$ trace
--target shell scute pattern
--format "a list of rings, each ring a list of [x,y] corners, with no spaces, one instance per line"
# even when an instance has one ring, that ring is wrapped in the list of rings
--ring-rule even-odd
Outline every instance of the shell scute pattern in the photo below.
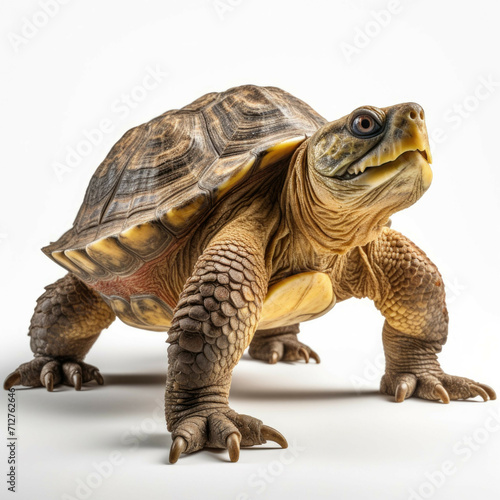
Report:
[[[132,275],[145,263],[167,253],[176,240],[178,245],[209,213],[211,209],[229,192],[260,168],[266,168],[292,155],[297,145],[327,122],[306,104],[280,89],[247,85],[203,96],[182,109],[169,111],[147,123],[131,129],[113,147],[92,178],[73,228],[43,250],[58,263],[88,283]],[[226,263],[220,262],[220,270],[214,269],[223,282]],[[235,277],[244,271],[233,266]]]

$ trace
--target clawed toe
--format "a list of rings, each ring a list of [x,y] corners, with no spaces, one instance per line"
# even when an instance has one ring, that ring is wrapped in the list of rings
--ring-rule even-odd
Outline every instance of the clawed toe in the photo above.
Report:
[[[450,397],[447,391],[443,386],[442,384],[437,384],[434,389],[434,393],[436,397],[446,404],[450,403]]]
[[[271,364],[275,364],[279,361],[280,357],[278,352],[277,351],[273,351],[270,358],[269,363]]]
[[[72,381],[75,388],[75,390],[80,391],[82,386],[82,378],[81,373],[75,373],[72,378]]]
[[[226,446],[228,450],[231,463],[232,462],[237,462],[239,459],[240,449],[240,445],[241,439],[238,433],[233,433],[228,436],[226,442]]]
[[[401,382],[397,387],[395,394],[395,401],[399,403],[404,401],[408,393],[408,384],[405,382]]]
[[[4,382],[3,386],[5,390],[9,390],[13,387],[20,384],[21,380],[21,376],[19,372],[17,370],[8,375]]]
[[[310,355],[310,357],[314,359],[317,364],[318,364],[322,361],[321,360],[319,356],[315,351],[311,350]]]
[[[59,362],[55,361],[51,361],[42,366],[40,377],[40,381],[42,385],[46,388],[48,392],[53,392],[54,386],[61,381],[61,373],[60,366]]]
[[[483,401],[487,401],[490,399],[487,393],[484,389],[477,385],[473,384],[472,386],[471,384],[471,390],[477,393],[477,395],[481,396],[483,400]]]
[[[41,379],[43,384],[46,388],[48,392],[53,392],[54,384],[54,376],[52,372],[48,372]]]
[[[98,385],[102,385],[104,384],[104,380],[101,374],[97,368],[95,368],[92,373],[92,376],[95,381],[96,379],[96,381]]]
[[[299,355],[300,356],[304,359],[306,363],[309,363],[309,354],[305,348],[304,347],[300,347],[298,351]]]
[[[271,441],[275,442],[283,448],[287,448],[288,444],[286,439],[280,432],[273,428],[266,425],[263,425],[261,429],[261,437],[266,441]]]
[[[478,386],[485,391],[488,396],[490,400],[496,400],[497,396],[496,397],[496,393],[493,388],[492,388],[486,384],[479,383]]]
[[[394,402],[401,403],[413,395],[417,384],[416,376],[410,373],[405,373],[392,376],[389,374],[384,375],[381,382],[381,392],[390,395],[394,395]]]
[[[180,456],[187,448],[187,443],[183,437],[179,436],[176,437],[171,446],[169,458],[169,462],[174,465],[178,460]]]

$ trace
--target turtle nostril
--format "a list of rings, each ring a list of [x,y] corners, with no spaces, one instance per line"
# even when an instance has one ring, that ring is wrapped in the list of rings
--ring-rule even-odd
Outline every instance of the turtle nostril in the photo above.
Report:
[[[420,112],[420,119],[423,120],[424,120],[424,114],[423,110],[421,111]]]
[[[417,113],[413,110],[412,110],[409,115],[411,119],[415,120],[417,116]]]

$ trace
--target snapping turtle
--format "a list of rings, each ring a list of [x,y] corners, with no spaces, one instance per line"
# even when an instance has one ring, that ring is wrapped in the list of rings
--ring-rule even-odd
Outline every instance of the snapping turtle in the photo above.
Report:
[[[38,301],[30,326],[31,346],[36,356],[7,377],[4,385],[45,386],[50,392],[58,382],[73,385],[78,391],[88,381],[104,382],[97,368],[82,361],[99,335],[117,316],[127,324],[146,329],[168,331],[168,373],[166,393],[166,419],[174,438],[169,461],[176,462],[182,452],[189,453],[205,447],[228,448],[231,461],[237,461],[240,448],[272,440],[286,447],[286,440],[279,432],[251,416],[237,414],[227,405],[232,372],[247,346],[252,357],[272,363],[320,357],[297,339],[299,323],[327,313],[335,303],[353,297],[370,297],[386,319],[382,332],[387,365],[380,389],[400,402],[411,396],[444,401],[482,396],[484,400],[496,398],[490,386],[443,373],[436,358],[446,340],[448,321],[443,283],[439,272],[425,254],[403,235],[387,227],[390,215],[415,203],[431,184],[430,154],[422,107],[412,102],[384,108],[366,106],[330,123],[303,102],[280,89],[247,85],[206,95],[180,110],[170,111],[126,133],[113,148],[93,176],[72,229],[42,250],[70,273],[49,287]]]

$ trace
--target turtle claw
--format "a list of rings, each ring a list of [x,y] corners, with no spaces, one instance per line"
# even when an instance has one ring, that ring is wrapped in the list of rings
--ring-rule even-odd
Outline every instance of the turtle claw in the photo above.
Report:
[[[47,372],[44,376],[42,380],[43,385],[45,386],[48,392],[53,392],[54,384],[54,376],[52,372]]]
[[[311,350],[310,355],[310,357],[314,359],[316,363],[317,364],[318,364],[322,361],[321,360],[319,356],[315,351]]]
[[[21,380],[21,376],[18,370],[16,370],[7,376],[4,382],[3,386],[5,390],[9,390],[13,387],[20,384]]]
[[[399,403],[404,401],[408,392],[408,386],[406,382],[401,382],[397,387],[395,394],[395,401]]]
[[[104,384],[104,380],[99,370],[96,368],[93,372],[92,374],[98,385],[102,385]]]
[[[75,388],[75,390],[80,391],[82,386],[82,378],[81,373],[75,373],[72,378],[72,381]]]
[[[66,383],[74,386],[75,390],[80,391],[82,386],[82,367],[78,363],[74,362],[66,362],[62,364],[62,368],[65,378]],[[92,370],[90,370],[89,376],[92,381],[93,375]]]
[[[261,437],[266,441],[272,441],[276,443],[282,447],[280,448],[287,448],[288,444],[286,439],[280,432],[273,428],[266,425],[262,425],[261,432]]]
[[[169,462],[174,465],[178,460],[181,454],[185,451],[187,447],[187,443],[185,439],[180,436],[176,437],[171,446],[169,457]]]
[[[496,393],[493,388],[492,388],[486,384],[480,383],[476,384],[485,391],[489,397],[490,400],[496,400]]]
[[[306,364],[309,363],[309,358],[310,360],[309,354],[305,348],[304,347],[300,347],[298,352],[300,356],[304,359]]]
[[[228,450],[231,463],[232,462],[237,462],[239,459],[240,449],[240,445],[241,439],[238,433],[235,432],[229,435],[226,441],[226,446]]]
[[[271,357],[269,361],[270,364],[276,364],[280,358],[279,354],[277,351],[273,351],[271,355]]]
[[[450,398],[448,393],[441,383],[435,386],[434,390],[434,394],[445,404],[449,404],[450,402]]]
[[[52,360],[43,365],[41,369],[40,376],[40,381],[42,385],[46,388],[48,392],[53,392],[54,386],[61,381],[61,375],[60,366],[58,362]]]
[[[490,399],[488,394],[483,388],[478,385],[474,384],[472,384],[471,387],[472,390],[476,391],[478,395],[482,397],[483,401],[487,401]]]

